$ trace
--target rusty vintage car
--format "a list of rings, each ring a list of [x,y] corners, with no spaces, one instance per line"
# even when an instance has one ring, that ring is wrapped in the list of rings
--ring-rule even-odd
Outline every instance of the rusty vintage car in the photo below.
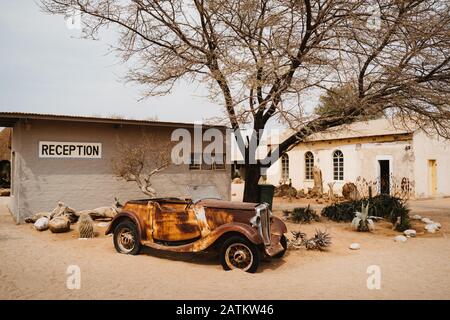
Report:
[[[233,202],[215,199],[201,199],[196,201],[189,199],[171,198],[149,199],[128,201],[121,210],[114,218],[108,227],[106,234],[113,233],[114,246],[119,253],[132,254],[137,255],[143,245],[156,249],[177,252],[195,252],[215,250],[219,253],[221,264],[225,270],[238,268],[248,272],[255,272],[259,266],[261,257],[281,258],[284,254],[288,245],[284,234],[288,231],[283,221],[273,215],[267,204]]]

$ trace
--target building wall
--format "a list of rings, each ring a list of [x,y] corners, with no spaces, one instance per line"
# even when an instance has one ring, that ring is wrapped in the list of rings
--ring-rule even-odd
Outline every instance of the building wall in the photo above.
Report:
[[[31,120],[27,124],[20,120],[14,128],[12,141],[13,161],[13,177],[12,194],[10,208],[16,220],[20,223],[27,216],[40,211],[51,211],[59,200],[78,210],[93,208],[112,204],[116,196],[122,201],[130,199],[147,197],[138,188],[134,182],[125,182],[119,179],[113,174],[111,165],[119,140],[123,143],[135,143],[144,135],[158,135],[160,139],[170,141],[170,134],[174,128],[164,127],[126,125],[119,127],[108,124],[77,122]],[[159,196],[189,196],[187,187],[194,185],[215,185],[221,196],[225,199],[230,199],[230,167],[226,166],[226,170],[190,171],[188,165],[173,165],[153,177],[152,184],[157,191]],[[97,142],[102,143],[102,159],[47,159],[38,157],[38,141]]]
[[[419,197],[429,197],[433,196],[430,190],[430,177],[428,165],[428,160],[436,160],[437,164],[437,192],[435,196],[450,196],[450,171],[449,167],[450,161],[450,141],[434,135],[430,136],[420,130],[415,133],[413,147],[415,158],[414,168],[415,174],[416,195]]]
[[[414,169],[412,153],[410,148],[412,141],[407,137],[395,142],[393,137],[386,137],[380,140],[369,138],[363,139],[359,138],[355,139],[328,141],[311,142],[298,145],[288,152],[289,158],[289,177],[291,178],[293,186],[297,189],[302,189],[312,188],[314,184],[312,180],[305,180],[305,153],[311,151],[314,156],[314,165],[318,166],[322,172],[324,191],[328,191],[328,182],[335,182],[334,189],[336,193],[341,194],[342,186],[347,182],[355,182],[358,176],[370,181],[376,181],[379,176],[379,165],[378,160],[390,159],[390,166],[393,176],[396,180],[400,181],[402,177],[406,177],[411,180],[414,178]],[[344,180],[340,181],[335,181],[333,175],[333,152],[336,150],[341,150],[344,156]],[[281,161],[279,160],[267,170],[267,179],[268,183],[279,185],[281,178]]]

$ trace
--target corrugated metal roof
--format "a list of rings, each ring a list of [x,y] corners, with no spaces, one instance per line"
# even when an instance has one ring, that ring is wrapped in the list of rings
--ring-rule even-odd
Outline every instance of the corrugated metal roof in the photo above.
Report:
[[[385,118],[356,122],[347,125],[343,125],[328,129],[322,132],[316,133],[309,136],[305,139],[305,142],[313,142],[345,139],[367,137],[373,137],[391,135],[397,135],[406,134],[414,132],[417,128],[412,124],[408,127],[399,123],[394,123],[392,120]],[[279,142],[281,142],[296,132],[293,129],[288,129],[280,135]]]
[[[12,112],[11,112],[0,112],[0,126],[4,126],[6,127],[14,125],[14,123],[21,119],[53,120],[66,121],[76,121],[83,122],[102,123],[121,124],[134,125],[147,125],[171,127],[193,127],[195,123],[171,122],[152,120],[126,119],[111,117],[99,117],[76,115],[49,114],[41,113]],[[203,127],[207,127],[228,128],[225,126],[221,126],[202,124]]]
[[[348,125],[344,125],[328,129],[322,132],[313,134],[306,139],[306,141],[317,141],[326,140],[343,139],[365,137],[380,136],[402,134],[410,133],[414,132],[414,129],[405,127],[404,125],[398,124],[394,124],[390,119],[384,118],[377,119],[357,122]]]

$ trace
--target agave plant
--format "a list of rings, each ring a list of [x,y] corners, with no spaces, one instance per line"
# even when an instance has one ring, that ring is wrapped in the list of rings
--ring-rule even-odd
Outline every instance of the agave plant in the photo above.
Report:
[[[362,207],[361,212],[356,212],[351,224],[353,229],[359,231],[372,231],[374,228],[374,224],[373,220],[379,218],[374,216],[369,216],[369,203],[367,203],[367,205],[362,204]]]
[[[331,239],[330,235],[326,231],[316,230],[314,237],[308,238],[306,234],[300,231],[291,231],[293,236],[293,240],[289,242],[288,247],[291,249],[296,250],[304,247],[308,250],[318,250],[323,251],[331,245]]]
[[[295,250],[300,249],[300,247],[304,246],[304,243],[307,236],[306,233],[304,233],[300,231],[291,231],[291,232],[293,236],[293,240],[289,241],[288,246],[288,248]]]
[[[327,246],[328,248],[331,244],[331,238],[327,232],[325,231],[317,230],[317,228],[313,238],[307,239],[304,244],[307,250],[315,250],[324,251]]]

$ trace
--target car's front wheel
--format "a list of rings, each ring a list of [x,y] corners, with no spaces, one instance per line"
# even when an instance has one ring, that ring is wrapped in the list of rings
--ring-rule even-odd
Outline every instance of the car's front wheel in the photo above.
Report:
[[[138,236],[138,232],[135,223],[129,220],[126,220],[119,223],[114,230],[114,234],[113,237],[115,249],[120,253],[136,255],[139,253],[141,245]]]
[[[260,263],[260,254],[258,248],[252,243],[246,239],[238,236],[234,236],[224,241],[224,242],[220,250],[220,258],[222,266],[226,270],[236,269],[240,269],[247,272],[254,273],[257,269]]]

